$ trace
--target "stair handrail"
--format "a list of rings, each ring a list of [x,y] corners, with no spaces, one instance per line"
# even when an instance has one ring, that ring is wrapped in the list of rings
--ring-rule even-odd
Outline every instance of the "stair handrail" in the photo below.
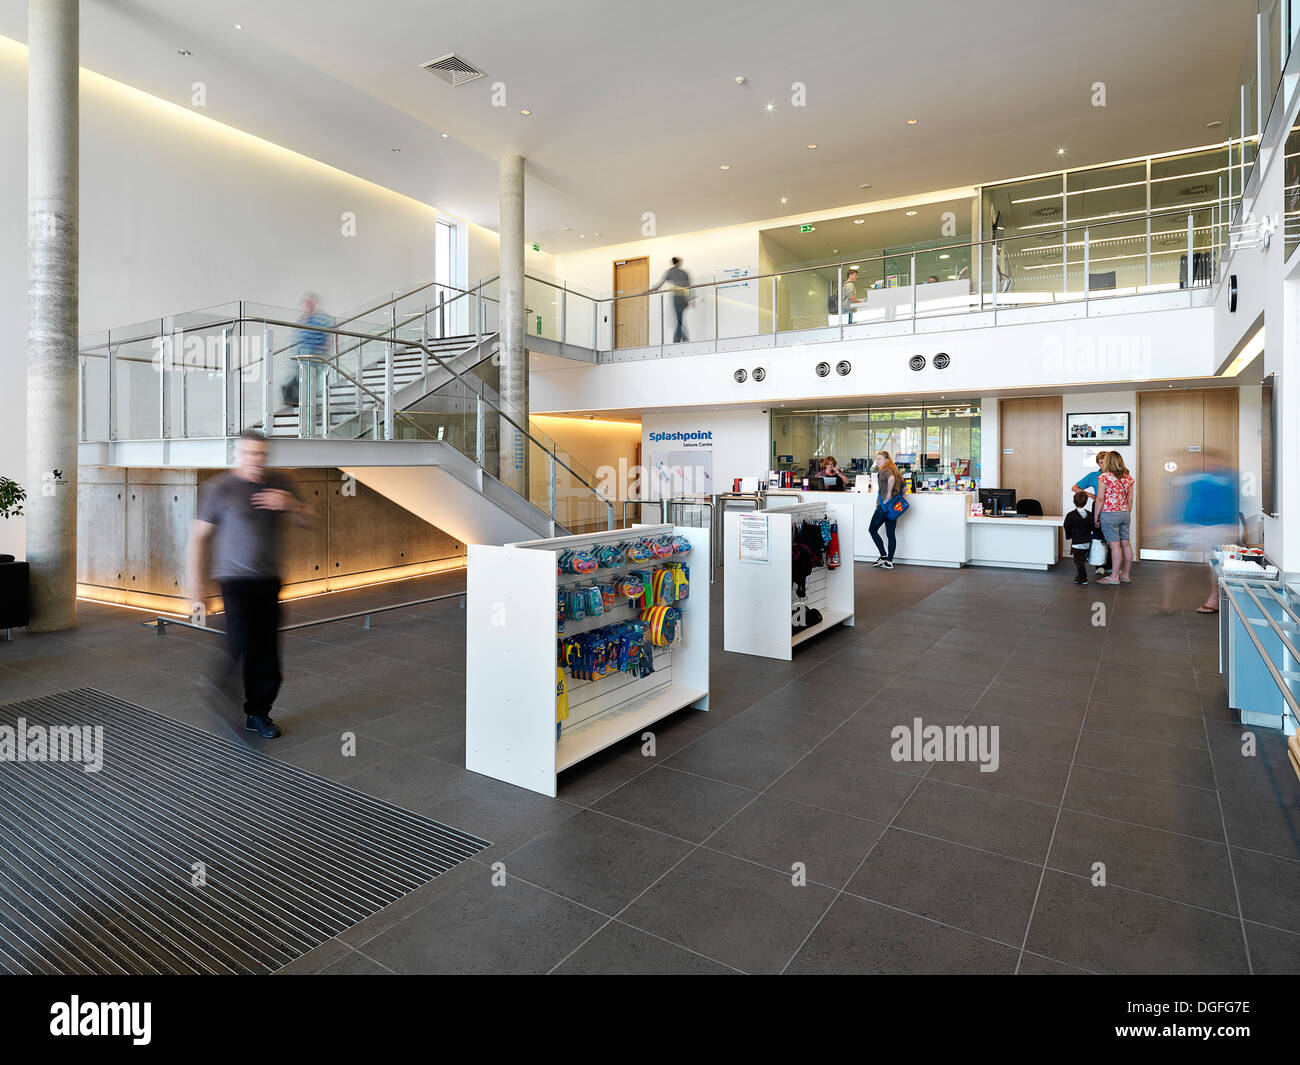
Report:
[[[452,367],[434,351],[422,342],[413,342],[409,346],[419,348],[457,380],[466,386],[471,392],[493,408],[494,413],[505,420],[527,439],[553,458],[556,463],[564,468],[604,504],[613,505],[601,492],[555,453],[554,449],[544,444],[482,391],[484,383],[477,378],[467,377]],[[244,316],[243,321],[251,321],[278,327],[294,327],[297,323],[290,322],[253,314]],[[358,339],[374,339],[366,334],[329,327],[312,327],[317,331]],[[329,363],[322,356],[302,355],[294,359]],[[400,415],[405,420],[410,420],[404,412],[393,411],[395,416]],[[364,385],[359,385],[372,395],[377,395]],[[349,377],[356,385],[360,383]]]

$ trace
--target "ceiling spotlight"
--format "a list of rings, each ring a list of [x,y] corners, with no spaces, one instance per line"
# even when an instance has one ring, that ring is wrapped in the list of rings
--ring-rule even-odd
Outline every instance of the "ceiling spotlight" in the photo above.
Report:
[[[907,120],[907,125],[912,126],[918,124],[918,119],[912,118]]]
[[[740,85],[744,84],[746,80],[745,76],[736,76],[734,80],[736,84]]]
[[[721,164],[720,169],[725,171],[730,169],[730,165],[728,164]]]
[[[774,112],[775,108],[775,104],[769,101],[765,106],[765,111],[770,113]]]
[[[594,232],[593,236],[598,237],[602,235],[602,233],[600,232]]]
[[[442,138],[447,138],[448,134],[444,132],[441,135]]]
[[[946,260],[950,258],[950,256],[948,253],[944,253],[937,256],[941,260]]]
[[[786,197],[781,197],[780,202],[784,205],[788,203],[788,198]]]
[[[243,28],[242,24],[234,24],[234,28],[238,31],[242,30]]]
[[[815,150],[818,146],[817,144],[814,143],[806,145],[809,150]]]
[[[860,218],[854,220],[854,224],[864,224],[865,220],[866,219]]]
[[[906,216],[911,217],[915,216],[918,212],[915,210],[909,210],[905,212]]]
[[[1057,156],[1064,156],[1066,153],[1066,147],[1057,147],[1056,152]]]
[[[837,254],[838,253],[838,249],[837,248],[833,248],[832,251],[833,254]]]
[[[860,185],[860,189],[865,190],[872,188],[872,183],[864,183]]]
[[[191,50],[185,49],[178,50],[178,54],[182,56],[187,57],[191,56],[192,54]]]
[[[585,234],[579,234],[580,239],[585,239]]]
[[[526,109],[521,109],[520,114],[523,116],[528,116],[532,114],[532,110],[525,108]]]
[[[1214,120],[1206,124],[1206,128],[1209,129],[1217,128],[1223,125],[1223,122],[1220,120]]]

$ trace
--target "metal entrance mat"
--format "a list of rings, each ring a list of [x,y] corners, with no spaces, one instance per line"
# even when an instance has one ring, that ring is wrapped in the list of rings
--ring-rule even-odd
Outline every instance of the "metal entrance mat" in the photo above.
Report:
[[[251,974],[272,972],[484,849],[490,843],[88,687],[0,706],[0,972],[50,974]]]

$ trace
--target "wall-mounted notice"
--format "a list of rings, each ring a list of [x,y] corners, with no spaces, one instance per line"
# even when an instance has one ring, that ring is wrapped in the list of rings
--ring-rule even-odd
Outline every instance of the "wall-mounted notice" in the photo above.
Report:
[[[741,514],[739,518],[739,561],[751,563],[770,564],[770,544],[767,514]]]

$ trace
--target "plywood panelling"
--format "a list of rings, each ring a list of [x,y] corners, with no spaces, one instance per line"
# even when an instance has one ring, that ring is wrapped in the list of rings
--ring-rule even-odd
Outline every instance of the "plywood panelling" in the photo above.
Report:
[[[630,296],[634,298],[616,298],[614,305],[614,348],[640,347],[648,344],[648,299],[643,296],[636,298],[635,293],[645,293],[649,286],[649,257],[632,259],[615,261],[613,268],[613,288],[615,296]]]
[[[1001,457],[999,486],[1016,490],[1018,500],[1028,498],[1039,500],[1046,515],[1061,513],[1063,439],[1062,400],[1060,395],[1002,400],[1000,404],[1000,438]]]
[[[1138,469],[1134,471],[1137,482],[1137,547],[1143,557],[1166,558],[1196,562],[1203,561],[1199,549],[1189,553],[1171,538],[1176,529],[1180,511],[1180,486],[1186,477],[1203,472],[1208,454],[1217,456],[1218,461],[1234,467],[1238,459],[1238,392],[1237,388],[1202,390],[1177,390],[1138,393]]]

